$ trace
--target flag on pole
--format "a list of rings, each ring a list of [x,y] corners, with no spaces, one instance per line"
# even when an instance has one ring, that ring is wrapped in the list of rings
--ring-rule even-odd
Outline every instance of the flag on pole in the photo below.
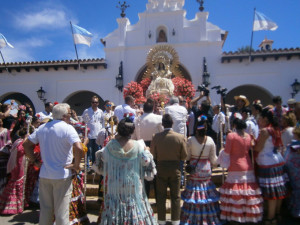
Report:
[[[262,13],[255,11],[254,21],[253,26],[253,31],[265,30],[269,30],[274,31],[278,28],[277,24],[271,20],[266,16]]]
[[[0,49],[5,47],[8,46],[12,48],[15,48],[5,39],[7,38],[3,37],[5,36],[0,33]]]
[[[73,36],[75,45],[76,44],[84,44],[89,46],[89,48],[91,43],[92,37],[92,33],[91,33],[85,29],[76,25],[72,24]]]

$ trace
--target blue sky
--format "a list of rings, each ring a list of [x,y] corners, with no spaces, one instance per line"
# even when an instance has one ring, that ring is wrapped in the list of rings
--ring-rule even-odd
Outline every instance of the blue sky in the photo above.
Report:
[[[15,48],[14,49],[6,48],[1,50],[7,62],[57,60],[72,59],[76,58],[70,27],[70,20],[75,24],[85,28],[94,35],[92,44],[90,48],[84,45],[78,45],[79,58],[105,58],[103,47],[99,40],[117,28],[117,24],[116,20],[120,15],[120,9],[116,8],[118,0],[1,0],[0,17],[0,31]],[[254,33],[253,48],[257,49],[260,42],[266,37],[274,41],[273,48],[293,48],[300,47],[300,0],[205,0],[204,7],[209,13],[208,21],[229,32],[223,51],[235,51],[240,47],[250,45],[250,41],[253,18],[253,10],[255,6],[257,11],[261,12],[277,23],[278,27],[277,31],[259,31]],[[126,0],[130,7],[126,10],[126,14],[132,24],[136,24],[138,20],[138,13],[145,12],[147,0]],[[185,0],[185,4],[184,8],[187,12],[187,19],[193,19],[200,5],[194,0]]]

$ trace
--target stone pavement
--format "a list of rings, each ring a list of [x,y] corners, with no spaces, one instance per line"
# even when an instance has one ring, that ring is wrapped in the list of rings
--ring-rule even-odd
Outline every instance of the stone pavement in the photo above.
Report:
[[[39,210],[37,209],[28,209],[23,212],[23,213],[18,215],[4,216],[0,216],[0,225],[23,225],[38,224],[39,216]],[[286,207],[284,207],[283,206],[282,221],[277,224],[280,225],[298,225],[300,224],[300,220],[293,219],[293,218],[288,215],[286,211]],[[88,217],[91,223],[91,225],[96,225],[97,217],[98,219],[98,210],[88,210]],[[170,215],[168,212],[167,216],[167,220],[170,221]],[[155,201],[152,199],[150,199],[150,203],[152,203]],[[169,206],[170,202],[167,202],[167,206],[169,209]],[[168,222],[168,225],[171,225],[171,222]],[[155,215],[157,219],[157,214],[155,214]]]
[[[88,217],[92,225],[96,225],[97,220],[100,206],[97,202],[97,197],[99,177],[98,175],[87,175],[87,205]],[[23,213],[18,215],[4,216],[0,216],[0,225],[21,225],[34,224],[38,224],[39,216],[39,209],[26,209]],[[282,210],[282,214],[283,220],[277,225],[300,225],[300,220],[296,220],[292,218],[288,215],[287,207],[283,204]],[[222,183],[222,172],[221,168],[214,168],[212,176],[212,180],[218,188]],[[170,221],[170,201],[168,198],[166,203],[167,209],[167,215],[166,220]],[[149,201],[152,206],[155,202],[153,190],[150,194],[150,198]],[[155,213],[155,217],[157,218],[156,207],[152,207]],[[168,222],[169,225],[172,222]]]

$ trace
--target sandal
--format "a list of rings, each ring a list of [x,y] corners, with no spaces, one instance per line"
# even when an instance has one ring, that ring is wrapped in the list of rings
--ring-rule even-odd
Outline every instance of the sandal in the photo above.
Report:
[[[271,219],[265,219],[264,224],[267,225],[277,225],[277,219],[275,218]]]

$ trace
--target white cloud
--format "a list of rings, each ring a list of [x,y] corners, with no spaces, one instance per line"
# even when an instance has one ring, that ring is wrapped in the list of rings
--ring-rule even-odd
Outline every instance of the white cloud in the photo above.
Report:
[[[24,13],[24,14],[17,17],[16,18],[16,25],[22,29],[31,30],[40,28],[44,29],[55,28],[62,28],[68,26],[68,19],[66,14],[63,10],[57,9],[58,10],[50,9],[43,9],[43,10],[39,12],[29,13]]]
[[[34,37],[31,38],[29,38],[25,40],[21,43],[20,42],[20,46],[25,47],[42,47],[44,46],[49,45],[53,42],[47,39],[41,39]]]
[[[14,48],[11,48],[7,47],[3,49],[1,49],[5,58],[5,61],[10,62],[19,62],[36,61],[34,54],[35,48],[38,48],[49,45],[52,43],[50,40],[43,38],[30,37],[19,42],[14,42]]]
[[[18,45],[15,45],[13,49],[7,47],[3,49],[2,50],[3,55],[6,62],[22,62],[35,61],[30,49],[23,47],[18,47]]]

